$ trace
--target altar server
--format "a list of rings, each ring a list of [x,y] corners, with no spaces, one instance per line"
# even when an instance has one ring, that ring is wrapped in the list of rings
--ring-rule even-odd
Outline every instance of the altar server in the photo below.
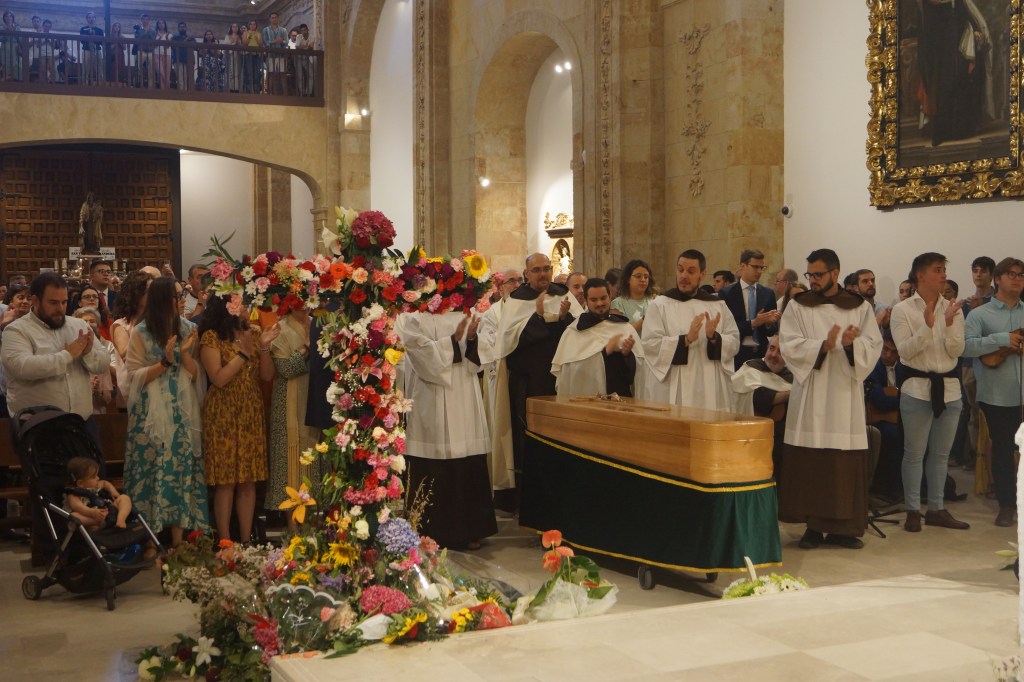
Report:
[[[701,282],[706,273],[706,259],[700,251],[689,249],[681,253],[677,260],[676,287],[655,298],[648,307],[643,328],[642,343],[646,376],[642,383],[641,398],[684,406],[732,412],[734,399],[730,381],[733,370],[733,359],[739,348],[739,331],[724,301],[700,291]]]
[[[491,435],[491,446],[488,458],[488,466],[492,489],[500,497],[506,494],[497,492],[514,489],[512,440],[511,423],[507,405],[508,385],[507,371],[498,354],[497,334],[504,309],[504,304],[511,292],[523,284],[523,276],[521,270],[505,270],[501,284],[497,286],[501,296],[481,317],[477,333],[480,362],[485,374],[484,388]],[[499,396],[507,397],[499,400]]]
[[[499,402],[507,398],[507,408],[503,405],[496,406],[496,412],[507,409],[511,421],[514,467],[521,469],[526,423],[526,402],[528,397],[555,395],[555,379],[551,372],[551,362],[565,328],[583,311],[575,297],[571,295],[565,285],[551,283],[552,266],[549,258],[540,252],[527,257],[525,273],[526,283],[511,293],[504,303],[497,335],[498,356],[505,364],[508,374],[508,393],[498,395]]]
[[[479,319],[459,312],[449,312],[444,314],[404,313],[399,318],[395,329],[406,349],[402,359],[405,394],[413,400],[414,407],[408,418],[406,432],[406,459],[409,470],[409,490],[414,492],[423,484],[430,488],[430,504],[425,512],[421,530],[445,547],[476,549],[481,539],[497,532],[487,468],[486,454],[491,445],[477,373],[480,369],[476,346]]]
[[[797,295],[783,314],[780,333],[781,349],[794,376],[785,433],[785,444],[779,481],[779,516],[782,521],[808,524],[799,546],[808,549],[826,543],[854,549],[862,547],[868,512],[867,488],[869,463],[863,384],[880,355],[882,340],[871,305],[857,294],[844,291],[839,283],[840,263],[834,251],[820,248],[809,255],[806,276],[812,290]]]
[[[631,398],[638,355],[643,353],[639,336],[627,317],[610,313],[609,287],[605,279],[591,278],[583,284],[583,294],[588,310],[570,324],[562,336],[552,362],[551,372],[556,378],[556,389],[559,396],[614,394]]]

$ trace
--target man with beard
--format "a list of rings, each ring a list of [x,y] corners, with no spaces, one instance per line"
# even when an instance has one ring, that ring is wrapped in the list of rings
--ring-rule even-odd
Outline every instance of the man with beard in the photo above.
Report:
[[[583,289],[588,311],[569,324],[561,339],[552,362],[551,372],[556,378],[557,395],[564,396],[609,394],[631,397],[636,365],[634,350],[642,357],[642,347],[638,344],[639,336],[626,317],[610,313],[609,287],[604,279],[595,278],[586,280]]]
[[[0,360],[6,373],[8,406],[12,415],[28,406],[53,405],[67,412],[73,412],[85,419],[94,435],[98,435],[91,417],[93,409],[90,375],[109,372],[111,357],[84,320],[66,316],[69,289],[64,279],[55,273],[47,272],[36,277],[30,285],[31,311],[4,328]]]
[[[781,350],[794,377],[787,419],[779,484],[779,519],[785,522],[808,524],[799,547],[812,550],[823,542],[852,549],[861,548],[868,515],[869,452],[865,417],[863,381],[875,366],[883,344],[872,307],[857,294],[844,291],[839,283],[840,263],[837,255],[831,249],[818,249],[808,255],[806,276],[812,290],[796,295],[782,318],[780,336]]]
[[[564,285],[551,283],[552,267],[549,257],[539,252],[527,257],[525,272],[526,283],[511,293],[505,302],[496,339],[497,356],[505,361],[508,374],[508,411],[511,421],[513,453],[515,469],[521,469],[526,425],[526,402],[528,397],[556,395],[555,379],[551,372],[551,363],[564,330],[583,310]],[[507,500],[496,500],[496,507],[507,508]],[[495,411],[503,411],[503,406],[498,405]]]
[[[725,302],[700,290],[701,282],[706,273],[706,258],[700,251],[689,249],[682,252],[677,259],[676,287],[668,290],[649,304],[645,318],[642,340],[645,373],[641,398],[675,405],[731,412],[734,400],[730,380],[733,369],[733,359],[740,347],[739,331]]]

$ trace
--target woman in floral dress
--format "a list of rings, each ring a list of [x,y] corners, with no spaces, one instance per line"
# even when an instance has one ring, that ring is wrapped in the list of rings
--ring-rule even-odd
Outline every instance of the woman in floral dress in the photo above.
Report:
[[[251,536],[256,500],[256,482],[267,478],[266,430],[260,380],[269,381],[274,378],[274,365],[270,355],[271,345],[281,330],[277,324],[265,331],[250,329],[246,320],[230,312],[223,298],[211,295],[208,300],[200,328],[200,359],[210,382],[203,409],[203,441],[207,484],[215,486],[214,511],[216,529],[221,539],[230,539],[230,522],[233,507],[237,515],[241,542],[248,542]]]
[[[155,532],[170,526],[173,546],[182,542],[183,530],[208,527],[208,505],[201,452],[200,411],[194,383],[198,370],[194,355],[197,336],[194,324],[178,316],[176,304],[177,292],[175,279],[161,276],[150,285],[142,321],[132,329],[127,356],[127,371],[130,384],[124,474],[126,487],[136,509],[141,512]]]

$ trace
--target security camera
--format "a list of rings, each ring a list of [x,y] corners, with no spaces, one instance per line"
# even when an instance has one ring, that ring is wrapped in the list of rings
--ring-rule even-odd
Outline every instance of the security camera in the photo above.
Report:
[[[786,204],[781,207],[781,213],[783,217],[787,218],[791,218],[793,214],[793,208],[788,204]]]

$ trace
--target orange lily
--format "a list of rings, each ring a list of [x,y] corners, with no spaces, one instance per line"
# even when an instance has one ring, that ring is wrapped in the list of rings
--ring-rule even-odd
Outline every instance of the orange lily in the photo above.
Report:
[[[285,510],[294,508],[292,513],[292,517],[298,524],[302,524],[305,518],[306,508],[316,505],[316,501],[310,496],[308,487],[306,483],[302,483],[298,491],[290,486],[286,486],[285,491],[290,498],[279,504],[279,509]]]

